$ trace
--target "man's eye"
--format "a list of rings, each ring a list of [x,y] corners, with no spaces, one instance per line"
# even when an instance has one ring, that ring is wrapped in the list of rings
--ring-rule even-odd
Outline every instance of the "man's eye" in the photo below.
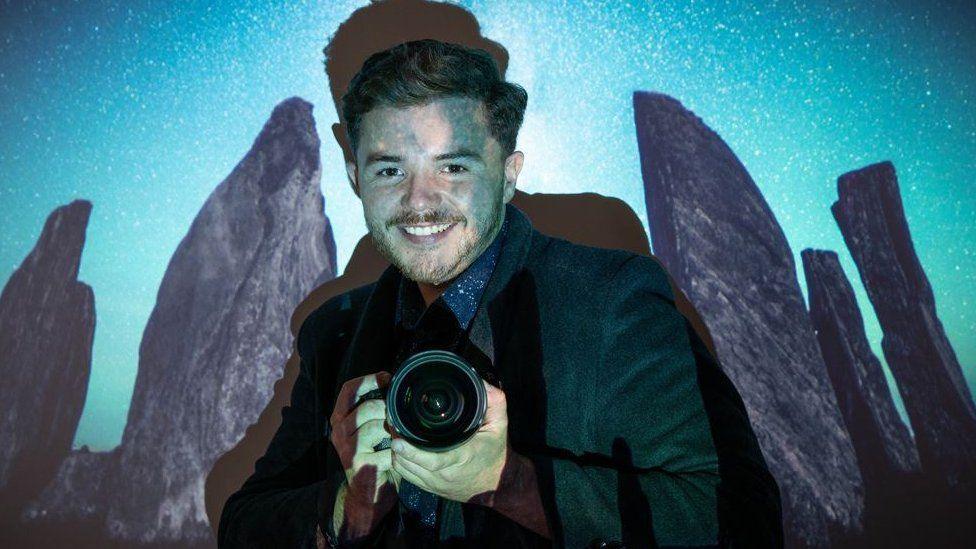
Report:
[[[450,165],[446,166],[446,170],[450,173],[462,173],[467,171],[467,168],[461,165]]]
[[[378,171],[376,175],[383,177],[394,177],[399,174],[397,174],[398,168],[389,167],[388,168],[384,168]]]

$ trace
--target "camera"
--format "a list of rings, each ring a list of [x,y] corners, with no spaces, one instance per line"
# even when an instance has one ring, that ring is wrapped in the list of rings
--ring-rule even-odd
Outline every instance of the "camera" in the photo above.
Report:
[[[371,398],[385,398],[390,425],[397,434],[415,446],[431,451],[445,451],[457,447],[473,436],[483,421],[487,405],[487,395],[482,379],[474,368],[460,356],[452,352],[443,350],[427,350],[413,355],[406,359],[397,370],[387,387],[364,394],[359,401]],[[389,441],[385,440],[373,449],[379,450],[389,448]]]

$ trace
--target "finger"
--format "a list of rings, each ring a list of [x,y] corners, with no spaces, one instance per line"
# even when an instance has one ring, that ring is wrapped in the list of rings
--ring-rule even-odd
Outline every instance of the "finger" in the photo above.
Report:
[[[429,480],[430,473],[416,465],[395,456],[392,460],[392,470],[396,474],[400,476],[402,480],[406,480],[418,487],[429,492],[434,493]]]
[[[385,387],[390,383],[392,376],[391,372],[385,371],[380,371],[371,375],[372,383],[376,384],[369,390]],[[367,391],[363,391],[364,394]]]
[[[353,408],[360,397],[367,392],[387,385],[391,377],[390,372],[382,371],[374,374],[370,374],[351,379],[344,383],[337,397],[335,408],[333,414],[337,419],[341,419],[348,415]]]
[[[391,446],[395,454],[399,457],[420,466],[428,471],[436,471],[451,463],[449,460],[451,457],[450,452],[438,453],[425,451],[420,449],[401,438],[397,438],[393,442]]]
[[[369,421],[374,421],[378,419],[382,421],[386,421],[386,402],[379,400],[368,400],[358,406],[343,419],[339,423],[332,426],[332,437],[342,439],[355,436],[357,430],[364,424]]]
[[[435,477],[433,473],[414,463],[394,454],[391,460],[391,467],[393,467],[396,472],[406,472],[413,475],[425,483],[425,485],[430,486]]]
[[[365,394],[378,388],[386,386],[389,382],[391,378],[391,373],[384,371],[373,374],[369,374],[361,378],[361,382],[356,388],[351,398],[352,405]]]
[[[355,410],[349,414],[343,422],[347,424],[348,432],[353,432],[367,422],[379,419],[385,421],[387,413],[385,400],[367,400],[355,408]]]
[[[502,422],[507,422],[507,402],[505,394],[501,389],[484,381],[487,395],[487,403],[484,423],[492,424]]]
[[[355,432],[356,440],[356,453],[369,453],[376,452],[372,449],[381,442],[385,438],[390,437],[384,427],[382,420],[373,420],[365,423]],[[388,449],[382,451],[390,451]]]
[[[385,396],[384,388],[390,383],[391,375],[386,371],[373,374],[365,378],[363,384],[358,387],[354,397],[354,401],[353,406],[355,407],[368,400],[383,400]]]
[[[367,466],[375,467],[378,472],[388,471],[392,466],[392,451],[388,449],[377,452],[371,452],[358,454],[354,456],[352,466],[354,471],[358,471]]]
[[[347,415],[353,407],[355,400],[355,396],[359,388],[364,382],[365,378],[362,376],[345,381],[342,386],[337,396],[331,420],[336,424]]]
[[[399,492],[400,488],[400,484],[402,476],[392,465],[392,457],[391,460],[391,467],[388,472],[389,477],[391,481],[394,485],[397,492]]]
[[[358,406],[341,420],[333,426],[333,433],[338,436],[343,437],[348,437],[353,435],[364,423],[378,419],[385,421],[387,416],[385,400],[368,400]]]

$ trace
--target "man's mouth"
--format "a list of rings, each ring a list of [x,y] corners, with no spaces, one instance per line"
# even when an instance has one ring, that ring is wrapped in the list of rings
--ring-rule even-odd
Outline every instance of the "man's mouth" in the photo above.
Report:
[[[451,222],[447,223],[432,223],[412,225],[402,225],[398,228],[407,240],[417,244],[430,244],[438,242],[446,236],[457,224],[456,222]]]
[[[454,223],[443,223],[439,224],[411,225],[402,226],[402,229],[409,234],[417,236],[424,236],[441,232],[449,228]]]

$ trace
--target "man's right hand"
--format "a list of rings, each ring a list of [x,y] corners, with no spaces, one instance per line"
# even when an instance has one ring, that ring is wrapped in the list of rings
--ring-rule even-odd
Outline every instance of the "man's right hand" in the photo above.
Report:
[[[390,448],[374,451],[374,447],[391,434],[386,429],[386,405],[384,399],[371,399],[355,405],[362,395],[374,389],[387,386],[392,374],[384,371],[348,380],[341,388],[330,420],[331,428],[330,439],[337,452],[345,472],[347,481],[337,494],[332,523],[339,538],[351,540],[367,536],[397,502],[397,494],[391,474],[392,454]]]

